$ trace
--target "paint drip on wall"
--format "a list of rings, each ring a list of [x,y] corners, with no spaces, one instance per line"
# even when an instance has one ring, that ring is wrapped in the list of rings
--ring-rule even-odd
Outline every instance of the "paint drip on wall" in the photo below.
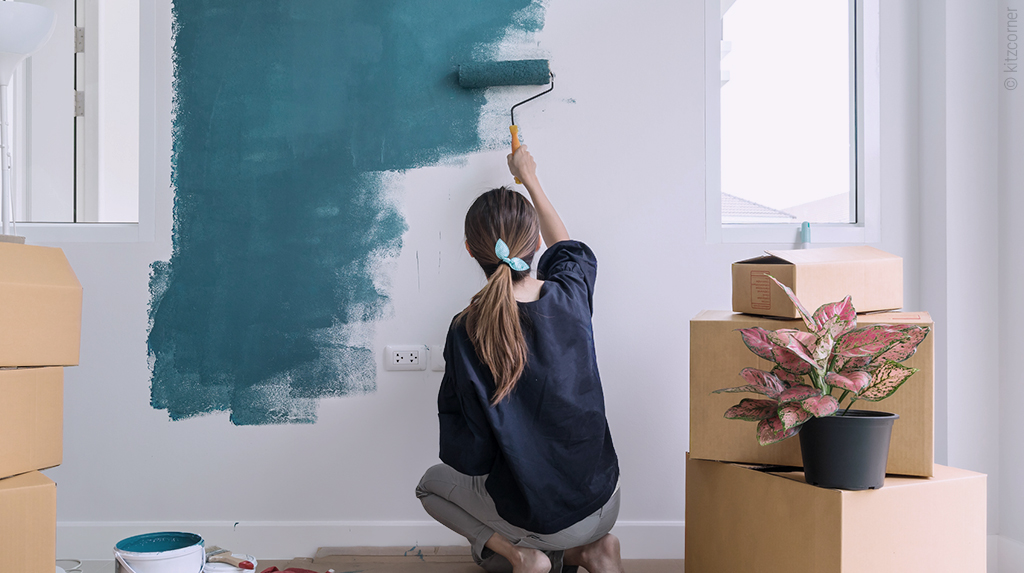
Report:
[[[174,215],[171,259],[152,263],[149,347],[152,374],[151,404],[176,420],[228,410],[233,424],[313,423],[319,398],[374,391],[377,359],[371,345],[372,323],[387,313],[390,299],[379,275],[380,262],[399,254],[406,225],[387,188],[387,172],[416,168],[482,148],[477,128],[484,92],[457,87],[456,64],[481,57],[489,44],[513,31],[531,34],[543,25],[543,6],[530,0],[393,0],[389,1],[331,0],[175,0],[173,161]]]

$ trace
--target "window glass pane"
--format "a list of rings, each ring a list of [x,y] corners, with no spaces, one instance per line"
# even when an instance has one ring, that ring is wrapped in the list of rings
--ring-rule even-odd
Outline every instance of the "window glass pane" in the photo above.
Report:
[[[22,130],[23,136],[18,138],[16,152],[22,159],[15,164],[21,176],[16,175],[16,217],[18,221],[47,222],[74,222],[74,99],[75,95],[74,76],[75,7],[74,0],[25,0],[52,9],[56,15],[55,30],[49,41],[37,52],[25,61],[18,77],[25,82],[14,94],[22,103],[18,106],[19,116],[15,118],[14,125]]]
[[[50,40],[19,69],[15,91],[15,192],[17,221],[39,223],[136,223],[139,215],[139,0],[22,0],[47,7],[56,13],[56,28]],[[75,24],[84,29],[84,53],[75,53]],[[75,117],[76,90],[84,96],[84,116]]]
[[[727,0],[723,0],[723,30],[721,108],[722,223],[856,223],[854,166],[853,110],[851,0]]]

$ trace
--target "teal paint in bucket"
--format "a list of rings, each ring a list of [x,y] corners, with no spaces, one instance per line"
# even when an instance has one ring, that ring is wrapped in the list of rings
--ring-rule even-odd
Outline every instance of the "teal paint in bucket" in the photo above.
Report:
[[[201,573],[205,564],[205,551],[203,538],[197,534],[181,532],[159,532],[133,536],[120,541],[114,546],[115,573]]]

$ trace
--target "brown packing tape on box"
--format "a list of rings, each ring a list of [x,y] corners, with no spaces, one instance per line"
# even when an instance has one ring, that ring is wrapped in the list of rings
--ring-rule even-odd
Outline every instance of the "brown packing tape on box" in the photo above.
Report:
[[[858,313],[897,309],[903,307],[903,271],[902,258],[868,246],[766,251],[766,255],[734,263],[732,267],[733,289],[733,311],[786,318],[800,318],[799,313],[783,291],[768,278],[769,273],[794,291],[806,309],[812,312],[822,304],[838,301],[849,294]]]
[[[56,484],[39,472],[31,472],[0,480],[0,571],[15,573],[51,573],[55,570],[56,524]]]
[[[690,453],[694,458],[734,462],[783,465],[803,467],[798,436],[776,444],[761,446],[756,439],[756,422],[724,419],[724,412],[744,398],[758,398],[753,394],[712,394],[713,390],[744,385],[739,373],[746,366],[768,371],[775,365],[753,354],[745,345],[737,329],[758,326],[766,329],[795,328],[806,330],[802,321],[775,319],[721,311],[703,311],[690,322]],[[857,401],[853,408],[891,412],[901,415],[894,425],[887,466],[887,473],[921,476],[931,476],[934,459],[934,331],[919,346],[916,353],[902,364],[920,369],[890,397],[880,402]],[[858,315],[858,326],[881,323],[904,323],[935,327],[926,311]]]
[[[802,472],[766,473],[741,465],[688,458],[686,471],[685,532],[685,563],[687,573],[751,572],[764,573],[852,573],[875,572],[984,573],[986,569],[986,475],[936,464],[933,478],[888,477],[882,489],[855,492],[820,488],[805,483]]]
[[[82,287],[61,250],[56,248],[4,243],[0,243],[0,356],[0,367],[17,366],[70,366],[78,364],[82,310]]]
[[[62,458],[63,371],[60,367],[40,368],[0,369],[0,478],[60,465]]]

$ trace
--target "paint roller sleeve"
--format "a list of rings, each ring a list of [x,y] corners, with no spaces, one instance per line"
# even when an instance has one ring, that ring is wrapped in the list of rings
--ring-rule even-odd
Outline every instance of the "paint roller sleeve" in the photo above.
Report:
[[[548,60],[523,60],[488,62],[476,62],[459,65],[459,85],[464,88],[481,88],[491,86],[535,85],[544,85],[550,82],[550,69]]]

